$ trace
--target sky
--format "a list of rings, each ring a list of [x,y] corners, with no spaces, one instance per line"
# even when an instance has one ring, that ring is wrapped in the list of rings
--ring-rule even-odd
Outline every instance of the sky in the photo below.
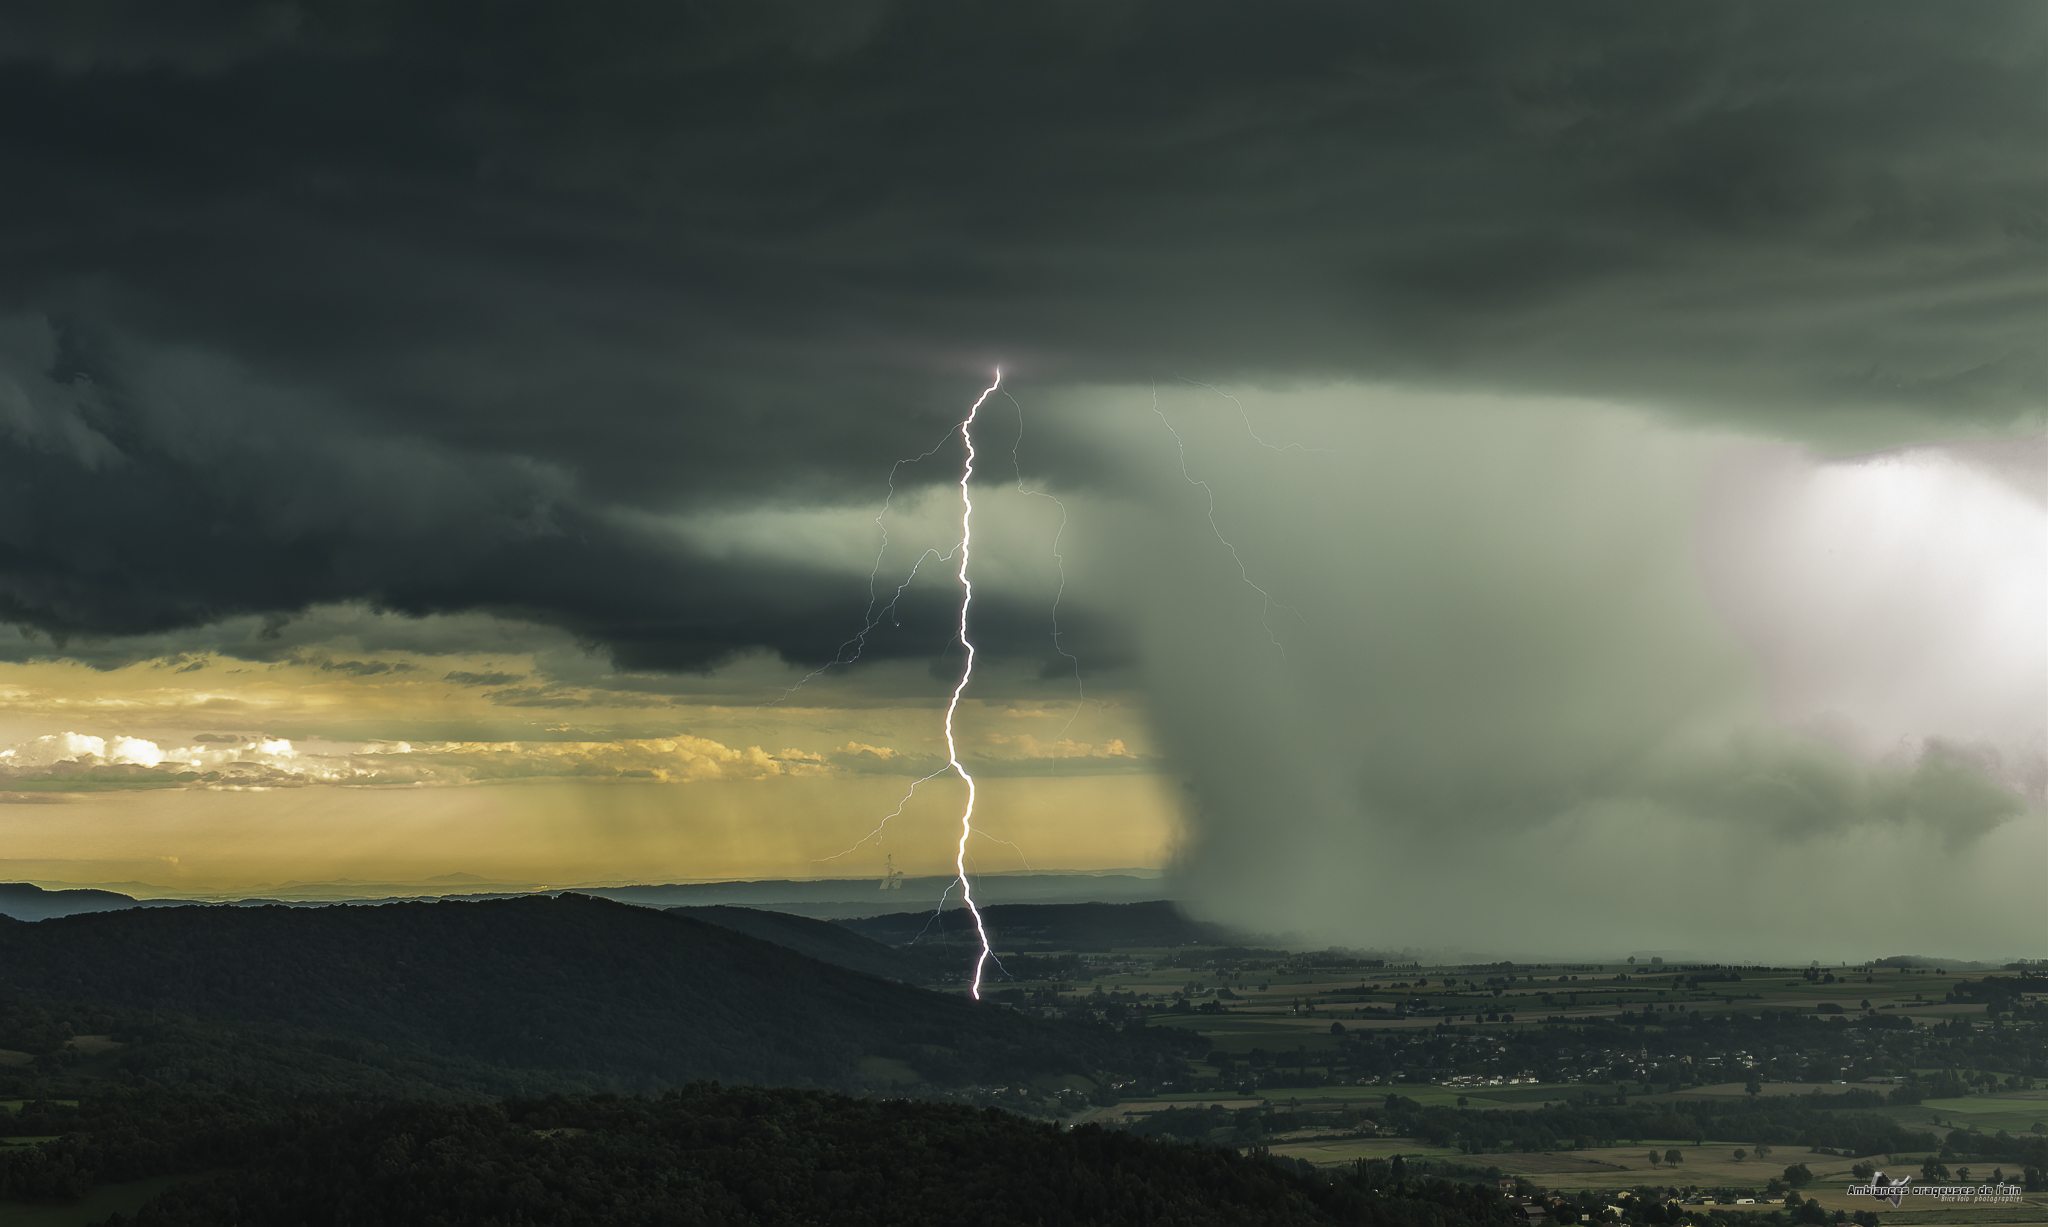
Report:
[[[979,873],[1154,868],[1195,914],[1321,944],[1530,957],[2041,957],[2048,909],[2048,483],[2041,3],[1260,3],[658,2],[48,3],[0,12],[0,145],[13,182],[0,213],[0,878],[228,893],[289,881],[417,882],[453,873],[539,885],[944,872],[966,792],[945,767],[944,707],[958,677],[964,415],[1002,371],[973,421],[972,678],[957,715],[961,756],[979,784],[971,863]]]

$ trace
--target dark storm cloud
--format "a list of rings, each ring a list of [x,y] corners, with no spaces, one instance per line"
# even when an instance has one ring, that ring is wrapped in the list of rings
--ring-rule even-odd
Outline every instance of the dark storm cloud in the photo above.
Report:
[[[505,686],[513,682],[523,680],[525,676],[499,672],[477,672],[455,671],[446,674],[444,680],[463,685],[490,687]]]
[[[319,668],[326,672],[339,672],[355,677],[362,677],[397,672],[413,671],[417,666],[396,662],[368,662],[357,660],[334,661],[328,660],[320,663]]]
[[[2042,11],[2035,4],[923,4],[407,3],[382,4],[21,4],[0,17],[0,144],[16,188],[0,199],[0,615],[56,633],[123,635],[352,599],[406,612],[488,609],[561,626],[639,668],[696,667],[756,644],[811,661],[831,658],[865,602],[855,583],[692,551],[615,512],[868,499],[892,460],[928,448],[999,359],[1028,381],[1367,378],[1618,396],[1824,438],[1873,405],[1946,431],[2009,422],[2039,398]],[[1085,452],[1048,436],[1032,460],[1071,484],[1104,477]],[[909,631],[874,650],[923,652],[943,636],[943,614],[913,597]],[[1022,642],[1038,614],[988,608]]]

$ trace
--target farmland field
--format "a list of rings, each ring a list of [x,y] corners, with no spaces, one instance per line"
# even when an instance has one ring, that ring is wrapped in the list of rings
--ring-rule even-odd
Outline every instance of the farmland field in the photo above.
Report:
[[[210,1172],[197,1175],[164,1177],[97,1186],[76,1203],[54,1204],[0,1200],[0,1222],[9,1227],[82,1227],[105,1219],[114,1214],[132,1215],[145,1202],[170,1186],[218,1174]]]
[[[1910,1203],[1897,1209],[1845,1193],[1857,1180],[1850,1168],[1859,1160],[1816,1154],[1802,1147],[1779,1148],[1761,1160],[1753,1154],[1735,1160],[1736,1144],[1712,1143],[1700,1147],[1681,1139],[1643,1139],[1633,1146],[1534,1154],[1489,1154],[1460,1157],[1474,1166],[1491,1166],[1551,1190],[1623,1191],[1640,1187],[1750,1189],[1759,1202],[1753,1207],[1716,1207],[1724,1211],[1782,1209],[1782,1197],[1766,1199],[1761,1189],[1793,1163],[1806,1165],[1814,1179],[1800,1191],[1804,1198],[1817,1199],[1828,1212],[1876,1209],[1888,1227],[1925,1224],[2048,1223],[2048,1194],[2029,1194],[2017,1205],[1911,1207]],[[1405,1155],[1452,1156],[1456,1152],[1430,1151],[1402,1137],[1353,1140],[1275,1142],[1271,1150],[1321,1165],[1346,1163],[1358,1159]],[[1650,1149],[1682,1151],[1678,1165],[1649,1163]],[[1989,1174],[1973,1173],[1979,1183]]]

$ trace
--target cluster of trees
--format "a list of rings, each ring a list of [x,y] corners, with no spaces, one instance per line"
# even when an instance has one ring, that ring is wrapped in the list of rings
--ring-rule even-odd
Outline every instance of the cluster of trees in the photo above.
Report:
[[[652,1099],[599,1095],[512,1099],[490,1104],[373,1103],[343,1098],[121,1094],[75,1108],[34,1104],[21,1124],[91,1126],[92,1134],[0,1153],[9,1193],[60,1193],[78,1183],[230,1166],[228,1174],[175,1186],[114,1227],[168,1227],[385,1222],[481,1222],[565,1224],[1055,1224],[1432,1224],[1436,1227],[1502,1227],[1518,1220],[1491,1185],[1450,1180],[1394,1162],[1330,1175],[1303,1170],[1299,1163],[1153,1141],[1088,1125],[1071,1131],[998,1111],[903,1101],[858,1100],[816,1091],[694,1084]],[[24,1178],[32,1167],[53,1176],[41,1187]]]
[[[1137,1120],[1130,1128],[1141,1135],[1228,1145],[1252,1145],[1267,1137],[1310,1126],[1412,1137],[1432,1147],[1457,1147],[1468,1154],[1552,1151],[1627,1145],[1636,1138],[1673,1136],[1746,1143],[1734,1157],[1768,1160],[1776,1147],[1796,1147],[1849,1156],[1931,1152],[1948,1163],[2006,1164],[2023,1187],[2048,1191],[2048,1137],[1954,1133],[1944,1140],[1929,1132],[1907,1129],[1882,1115],[1830,1107],[1818,1096],[1718,1104],[1652,1105],[1572,1104],[1521,1111],[1482,1110],[1423,1105],[1406,1096],[1391,1093],[1376,1103],[1335,1110],[1280,1109],[1269,1106],[1239,1109],[1197,1105],[1163,1110]],[[1804,1186],[1813,1177],[1804,1163],[1795,1163],[1769,1179],[1775,1191]],[[1671,1146],[1644,1156],[1651,1167],[1682,1165],[1683,1150]],[[2007,1179],[2004,1166],[1995,1178]]]
[[[368,1114],[384,1101],[374,1096],[238,1091],[204,1092],[145,1087],[80,1089],[75,1100],[27,1100],[11,1114],[0,1108],[0,1131],[13,1136],[52,1137],[38,1144],[0,1147],[0,1199],[72,1199],[96,1185],[242,1165],[260,1159],[279,1138],[293,1136],[328,1121]]]
[[[1960,981],[1945,995],[1950,1001],[1984,1003],[1988,1017],[2048,1023],[2048,1002],[2040,999],[2048,990],[2048,976],[2026,970],[2013,977],[1995,976],[1979,981]]]
[[[1142,1119],[1131,1128],[1147,1135],[1242,1145],[1288,1130],[1313,1126],[1411,1137],[1434,1148],[1456,1147],[1468,1154],[1537,1152],[1631,1145],[1635,1139],[1679,1137],[1745,1143],[1735,1157],[1767,1159],[1775,1147],[1799,1147],[1849,1156],[1934,1152],[1947,1162],[2003,1163],[2029,1188],[2048,1190],[2048,1136],[1953,1133],[1944,1141],[1928,1131],[1907,1129],[1885,1115],[1833,1106],[1832,1097],[1812,1096],[1670,1104],[1573,1102],[1517,1111],[1426,1106],[1406,1096],[1392,1093],[1373,1103],[1332,1110],[1229,1109],[1199,1106],[1169,1109]],[[1652,1166],[1682,1164],[1683,1151],[1673,1146],[1645,1157]],[[1796,1186],[1805,1167],[1796,1163],[1778,1180]]]
[[[1331,1027],[1340,1042],[1314,1053],[1234,1060],[1207,1090],[1241,1089],[1248,1080],[1265,1085],[1258,1072],[1271,1065],[1287,1085],[1417,1080],[1455,1075],[1535,1077],[1546,1082],[1614,1082],[1619,1095],[1718,1082],[1813,1081],[1909,1076],[1917,1068],[1968,1070],[1976,1085],[1995,1070],[1998,1084],[2019,1087],[2048,1077],[2048,1027],[2030,1022],[1971,1027],[1965,1020],[1923,1028],[1895,1015],[1838,1016],[1825,1022],[1808,1013],[1764,1011],[1760,1015],[1660,1013],[1549,1024],[1517,1031],[1479,1033],[1446,1025],[1420,1032]],[[1838,1106],[1878,1106],[1881,1102],[1908,1103],[1961,1083],[1960,1075],[1933,1075],[1916,1090],[1850,1090]],[[1630,1092],[1625,1082],[1643,1083],[1641,1092]]]
[[[1670,1104],[1601,1104],[1567,1103],[1520,1111],[1456,1109],[1438,1106],[1409,1108],[1405,1097],[1390,1096],[1383,1110],[1389,1130],[1437,1146],[1461,1145],[1472,1152],[1531,1152],[1626,1145],[1635,1138],[1692,1138],[1698,1143],[1717,1141],[1830,1147],[1857,1155],[1933,1149],[1938,1143],[1930,1132],[1907,1130],[1886,1116],[1813,1105],[1809,1097],[1772,1099],[1751,1102],[1711,1101]]]

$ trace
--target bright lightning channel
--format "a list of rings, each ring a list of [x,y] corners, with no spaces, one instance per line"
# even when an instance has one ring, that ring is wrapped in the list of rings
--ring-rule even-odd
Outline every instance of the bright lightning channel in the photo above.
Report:
[[[974,901],[966,868],[967,846],[975,831],[972,826],[977,783],[959,759],[954,723],[960,699],[972,679],[976,650],[968,632],[973,592],[969,571],[973,504],[969,487],[977,455],[971,431],[982,404],[1000,387],[1001,375],[999,367],[990,386],[974,401],[960,427],[965,453],[960,488],[962,505],[961,532],[957,573],[962,592],[957,638],[965,654],[965,665],[948,703],[944,724],[949,764],[967,786],[967,797],[961,820],[961,831],[956,851],[956,877],[964,904],[972,917],[980,944],[970,988],[970,996],[979,1001],[984,970],[994,955],[982,916]]]
[[[970,987],[971,996],[979,1001],[985,968],[995,957],[984,920],[973,898],[966,865],[968,843],[976,833],[972,824],[977,793],[976,781],[960,760],[954,723],[961,698],[972,679],[976,650],[969,633],[973,589],[969,571],[973,506],[970,489],[977,454],[971,433],[981,406],[1000,388],[1001,374],[999,367],[990,386],[978,396],[957,429],[966,450],[960,484],[962,509],[960,544],[944,555],[927,549],[879,617],[873,607],[878,597],[874,581],[881,564],[880,556],[871,575],[869,617],[861,632],[841,646],[856,646],[855,656],[842,661],[838,657],[797,683],[798,688],[831,666],[857,659],[866,637],[893,606],[927,557],[958,558],[957,577],[962,593],[956,637],[966,656],[962,673],[950,696],[943,724],[948,756],[947,765],[913,781],[893,812],[852,846],[824,860],[836,860],[880,836],[890,821],[901,815],[921,784],[949,771],[957,774],[967,787],[967,800],[961,816],[961,832],[956,851],[956,876],[942,896],[933,918],[941,914],[954,886],[959,888],[964,906],[972,917],[980,946]],[[876,523],[882,525],[886,552],[887,531],[881,520],[887,509],[887,499]],[[895,470],[907,461],[898,461],[890,476],[890,495],[893,499]],[[937,445],[914,460],[924,459],[937,450]]]
[[[973,921],[980,946],[970,986],[971,997],[979,1001],[984,973],[995,957],[983,916],[973,898],[966,865],[968,843],[976,835],[1009,843],[975,830],[973,823],[977,783],[959,757],[955,725],[959,704],[972,679],[977,650],[969,634],[973,588],[970,574],[973,505],[970,488],[977,456],[972,432],[981,407],[1000,389],[1018,410],[1018,434],[1011,450],[1019,494],[1048,498],[1060,508],[1061,520],[1052,547],[1060,578],[1052,609],[1052,639],[1055,650],[1072,664],[1079,698],[1068,728],[1088,703],[1077,658],[1065,649],[1057,618],[1066,585],[1065,561],[1059,547],[1068,523],[1067,507],[1055,495],[1024,487],[1020,457],[1023,432],[1023,407],[1002,387],[999,367],[990,385],[975,399],[962,421],[923,453],[896,461],[889,472],[887,493],[875,520],[883,540],[869,579],[869,604],[861,629],[843,643],[833,658],[785,690],[783,699],[834,666],[853,663],[863,653],[869,635],[891,616],[926,560],[957,560],[957,578],[962,591],[956,638],[966,657],[962,673],[949,698],[944,721],[947,764],[913,781],[894,810],[851,847],[822,860],[837,860],[881,836],[890,821],[901,816],[921,785],[950,770],[968,787],[956,852],[956,876],[944,891],[932,919],[936,922],[956,885]],[[945,554],[930,548],[924,550],[882,608],[877,580],[889,545],[886,517],[895,494],[895,476],[902,467],[931,457],[958,431],[966,453],[959,484],[962,508],[960,541]],[[1252,578],[1238,550],[1217,525],[1215,492],[1206,480],[1195,478],[1188,468],[1184,438],[1159,406],[1156,385],[1152,395],[1152,408],[1175,442],[1183,478],[1204,491],[1211,530],[1236,563],[1242,581],[1262,597],[1261,623],[1274,647],[1286,655],[1266,616],[1276,607],[1300,617],[1298,611],[1276,599]],[[1183,380],[1234,402],[1247,432],[1261,447],[1274,451],[1324,452],[1297,443],[1277,447],[1256,434],[1241,400],[1201,381]]]

